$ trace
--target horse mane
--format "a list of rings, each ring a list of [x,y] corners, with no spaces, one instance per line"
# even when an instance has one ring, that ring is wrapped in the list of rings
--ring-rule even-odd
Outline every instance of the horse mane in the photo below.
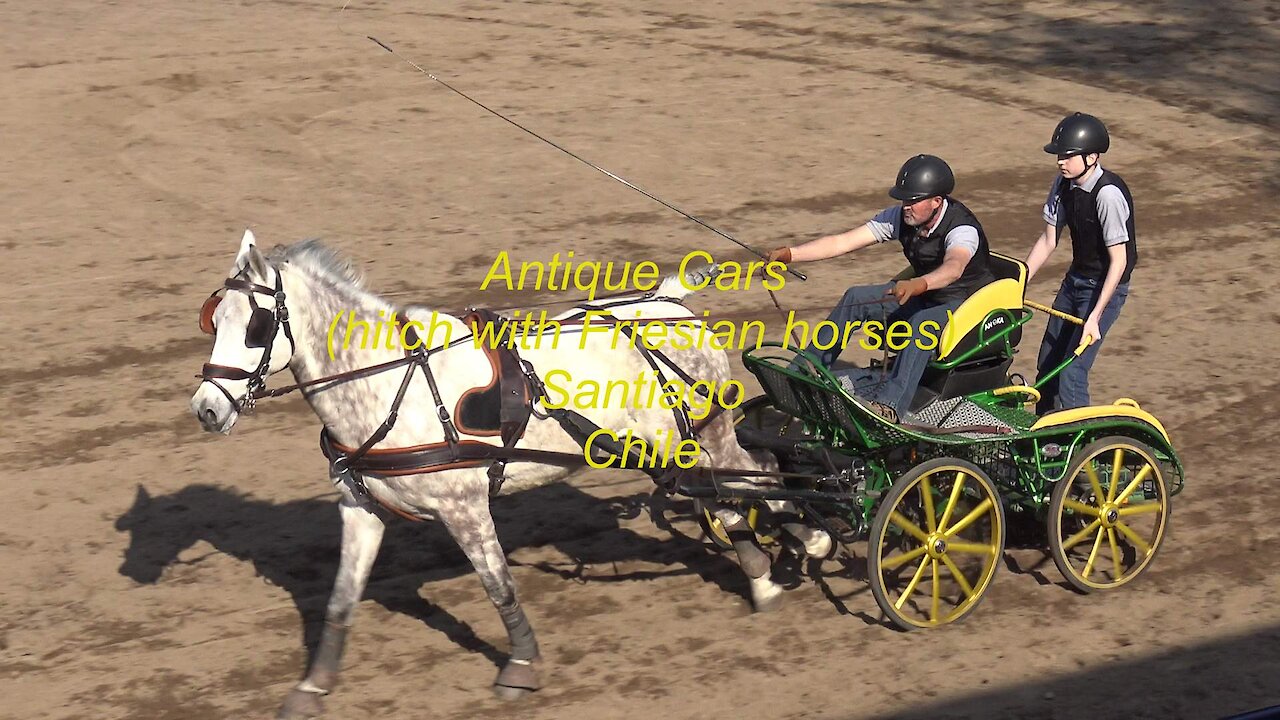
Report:
[[[313,278],[335,287],[348,286],[367,292],[364,285],[364,278],[349,259],[317,238],[311,238],[289,245],[278,245],[271,250],[268,256],[273,262],[287,263],[305,272]]]
[[[288,245],[275,245],[266,257],[272,262],[300,273],[319,286],[326,287],[347,299],[373,306],[396,306],[391,302],[366,287],[363,275],[347,256],[316,238],[310,238]],[[423,306],[409,305],[400,310],[424,310]]]

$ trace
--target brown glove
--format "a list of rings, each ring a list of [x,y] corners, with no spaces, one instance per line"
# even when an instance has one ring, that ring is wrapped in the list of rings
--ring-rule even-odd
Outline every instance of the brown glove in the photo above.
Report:
[[[775,249],[768,252],[766,256],[766,262],[770,263],[775,262],[790,263],[792,259],[791,248],[783,246]]]
[[[897,281],[891,289],[886,294],[894,295],[900,305],[904,304],[912,297],[922,294],[928,290],[927,282],[921,276],[909,279]]]

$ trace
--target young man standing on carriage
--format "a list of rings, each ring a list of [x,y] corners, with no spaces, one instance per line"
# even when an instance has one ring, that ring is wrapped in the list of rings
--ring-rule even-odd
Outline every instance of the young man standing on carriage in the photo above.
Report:
[[[823,260],[880,243],[898,240],[913,272],[913,276],[896,282],[850,287],[827,319],[837,328],[845,328],[847,323],[881,321],[885,328],[904,320],[911,326],[911,337],[895,359],[886,379],[879,383],[880,373],[866,370],[849,375],[856,392],[891,408],[899,419],[907,414],[921,379],[935,350],[933,346],[953,311],[976,290],[996,279],[989,267],[989,247],[982,225],[966,206],[950,196],[956,182],[948,164],[936,156],[921,154],[906,160],[888,194],[902,204],[885,208],[865,224],[839,234],[829,235],[793,248],[785,246],[771,251],[766,259],[785,263]],[[826,324],[816,331],[809,344],[821,362],[829,368],[845,348]],[[932,332],[922,324],[935,323]],[[895,333],[895,346],[903,338]]]
[[[1109,148],[1109,134],[1104,124],[1096,117],[1077,112],[1061,120],[1043,151],[1057,156],[1058,169],[1042,211],[1046,226],[1027,257],[1028,281],[1040,269],[1057,246],[1063,228],[1070,228],[1072,262],[1061,284],[1052,308],[1085,320],[1082,328],[1056,317],[1050,317],[1038,356],[1037,369],[1040,378],[1066,360],[1086,335],[1093,339],[1091,345],[1058,375],[1042,386],[1036,414],[1089,405],[1088,373],[1097,356],[1103,338],[1115,322],[1128,295],[1130,275],[1137,262],[1133,199],[1124,181],[1112,171],[1103,169],[1098,160]]]

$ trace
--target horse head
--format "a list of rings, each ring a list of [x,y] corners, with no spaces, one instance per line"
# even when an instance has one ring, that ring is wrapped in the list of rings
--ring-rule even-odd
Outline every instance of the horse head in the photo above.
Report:
[[[222,287],[212,293],[201,309],[200,329],[216,338],[212,353],[201,374],[202,382],[190,401],[190,409],[206,431],[228,434],[241,414],[251,408],[258,392],[265,390],[266,378],[288,366],[296,349],[289,321],[282,274],[256,247],[254,234],[246,229],[234,264]]]

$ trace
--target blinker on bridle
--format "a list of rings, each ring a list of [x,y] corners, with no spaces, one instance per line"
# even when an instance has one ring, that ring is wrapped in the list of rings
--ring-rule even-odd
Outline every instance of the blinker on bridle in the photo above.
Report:
[[[217,333],[213,317],[222,298],[220,294],[224,289],[245,292],[253,309],[245,331],[245,347],[263,349],[261,361],[255,370],[249,371],[236,367],[205,363],[198,377],[216,387],[239,413],[251,411],[257,398],[265,390],[274,340],[281,325],[291,347],[291,355],[297,350],[291,331],[280,271],[276,268],[275,289],[236,276],[225,280],[222,287],[212,293],[202,306],[199,317],[199,326],[202,332],[211,335]],[[249,380],[246,394],[237,400],[217,379],[234,380]],[[255,294],[271,295],[275,303],[274,309],[257,306]]]

